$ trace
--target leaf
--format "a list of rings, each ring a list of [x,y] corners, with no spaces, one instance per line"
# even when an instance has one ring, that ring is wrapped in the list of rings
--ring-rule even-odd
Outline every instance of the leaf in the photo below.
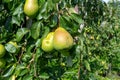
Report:
[[[14,57],[12,56],[13,55],[8,53],[5,58],[5,60],[9,63],[14,61]]]
[[[50,32],[50,28],[49,27],[45,27],[44,30],[44,32],[42,36],[41,40],[46,37],[49,32]]]
[[[41,22],[37,22],[33,24],[31,28],[31,35],[33,39],[35,39],[39,38],[41,25]]]
[[[31,59],[33,54],[32,55],[32,50],[34,47],[34,43],[33,45],[29,45],[29,47],[27,49],[26,53],[24,53],[22,57],[22,61],[26,62],[30,60]]]
[[[33,80],[33,76],[31,75],[25,75],[22,80]]]
[[[26,34],[30,31],[26,28],[22,28],[18,29],[18,30],[16,34],[16,39],[18,42],[21,41],[21,40],[25,34]]]
[[[17,50],[17,48],[13,45],[9,43],[8,42],[5,46],[5,48],[8,52],[13,53],[15,53]]]
[[[35,58],[35,62],[38,62],[40,56],[42,56],[42,52],[40,48],[37,48],[36,52],[35,55],[36,53]]]
[[[20,76],[24,76],[22,75],[28,74],[29,70],[27,68],[22,70],[21,71],[19,75]]]
[[[76,50],[76,54],[80,54],[80,45],[77,45]]]
[[[40,13],[42,13],[46,12],[47,8],[48,2],[46,2],[41,6],[40,11]]]
[[[67,56],[67,61],[66,59],[67,65],[68,67],[72,67],[73,64],[71,56]]]
[[[54,9],[52,8],[56,8],[56,4],[55,3],[54,4],[52,0],[48,0],[49,6],[48,4],[47,10],[50,11]]]
[[[12,75],[12,74],[14,71],[16,67],[16,64],[13,65],[6,71],[5,72],[3,76],[3,77],[7,77],[11,75]]]
[[[42,73],[39,77],[42,79],[48,79],[49,77],[50,76],[46,73]]]
[[[48,2],[46,2],[43,4],[42,5],[40,9],[39,13],[37,17],[37,20],[41,20],[44,16],[43,17],[44,13],[48,10],[47,9]]]
[[[56,13],[55,15],[52,16],[50,20],[51,20],[50,25],[50,27],[55,27],[56,26],[58,21],[58,17]]]
[[[68,22],[71,22],[70,16],[66,15],[61,16]]]
[[[41,39],[38,39],[35,44],[37,48],[38,47],[41,47],[41,43],[42,43]]]
[[[22,56],[22,61],[27,62],[32,58],[32,53],[24,53],[23,58]]]
[[[86,61],[84,61],[86,69],[89,71],[91,71],[90,64],[89,65],[88,61],[84,60]]]
[[[23,3],[22,3],[13,11],[12,20],[12,24],[18,24],[16,25],[20,26],[21,22],[24,21],[23,10]]]
[[[20,26],[20,21],[16,16],[12,16],[12,24],[18,24],[16,25]]]
[[[72,14],[70,15],[71,19],[72,19],[78,23],[81,24],[84,22],[81,17],[80,15],[76,14]]]
[[[29,46],[27,50],[28,55],[29,53],[33,53],[31,52],[35,45],[33,44],[29,45]]]
[[[64,27],[65,26],[69,26],[69,23],[68,25],[66,21],[61,15],[60,20],[60,26]]]
[[[14,75],[15,75],[17,76],[15,77],[20,76],[21,72],[26,69],[26,66],[18,64],[15,70]],[[24,75],[24,74],[23,73],[23,75]]]
[[[19,14],[23,13],[23,3],[22,3],[14,10],[13,15],[21,15]]]
[[[3,2],[8,3],[14,0],[3,0]]]
[[[76,56],[79,60],[80,58],[80,52],[81,54],[80,48],[81,46],[80,45],[76,45],[76,51],[75,49]]]

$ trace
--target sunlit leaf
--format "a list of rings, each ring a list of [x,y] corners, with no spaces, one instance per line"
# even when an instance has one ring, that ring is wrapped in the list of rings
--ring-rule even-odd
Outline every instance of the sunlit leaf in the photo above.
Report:
[[[7,51],[11,53],[15,53],[17,50],[17,48],[13,45],[9,43],[7,43],[5,47]]]

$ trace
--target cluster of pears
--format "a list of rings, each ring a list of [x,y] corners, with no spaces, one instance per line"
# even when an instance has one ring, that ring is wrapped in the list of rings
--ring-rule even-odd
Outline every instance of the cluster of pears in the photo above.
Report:
[[[73,39],[69,32],[67,31],[62,27],[58,27],[54,32],[50,32],[42,41],[42,48],[45,52],[49,52],[53,50],[53,49],[58,50],[70,49],[72,47],[73,43]]]
[[[26,0],[25,3],[24,8],[24,12],[27,16],[32,18],[35,17],[39,9],[38,0]]]
[[[6,49],[5,49],[4,45],[0,44],[0,68],[3,68],[6,64],[6,62],[3,57],[4,57],[5,53],[6,53]]]

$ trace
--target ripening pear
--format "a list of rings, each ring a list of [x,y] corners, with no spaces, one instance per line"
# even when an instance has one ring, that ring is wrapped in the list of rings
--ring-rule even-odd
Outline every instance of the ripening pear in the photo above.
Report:
[[[56,50],[70,49],[72,47],[73,43],[73,39],[69,32],[64,29],[65,28],[59,27],[55,30],[53,41],[53,45]]]
[[[45,37],[42,41],[42,48],[45,52],[49,52],[53,50],[54,49],[53,46],[53,42],[54,32],[50,32],[47,36],[48,37]]]
[[[35,17],[37,13],[39,8],[38,4],[38,0],[26,0],[25,2],[24,9],[24,13],[28,16],[33,18],[34,17]]]

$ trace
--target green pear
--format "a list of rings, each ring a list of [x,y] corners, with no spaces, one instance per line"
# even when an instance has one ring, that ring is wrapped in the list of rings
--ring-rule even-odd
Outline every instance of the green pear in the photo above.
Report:
[[[3,46],[5,45],[0,44],[0,58],[1,58],[5,55],[6,51],[5,47]]]
[[[70,49],[72,47],[73,43],[73,39],[69,32],[64,29],[65,28],[59,27],[55,30],[53,41],[53,45],[56,50]]]
[[[24,13],[28,16],[33,18],[34,17],[35,17],[37,13],[39,8],[38,4],[38,0],[26,0],[25,2],[24,9]]]
[[[53,46],[53,42],[54,32],[50,32],[47,36],[48,37],[45,37],[42,41],[42,48],[45,52],[49,52],[53,50],[54,49]]]

